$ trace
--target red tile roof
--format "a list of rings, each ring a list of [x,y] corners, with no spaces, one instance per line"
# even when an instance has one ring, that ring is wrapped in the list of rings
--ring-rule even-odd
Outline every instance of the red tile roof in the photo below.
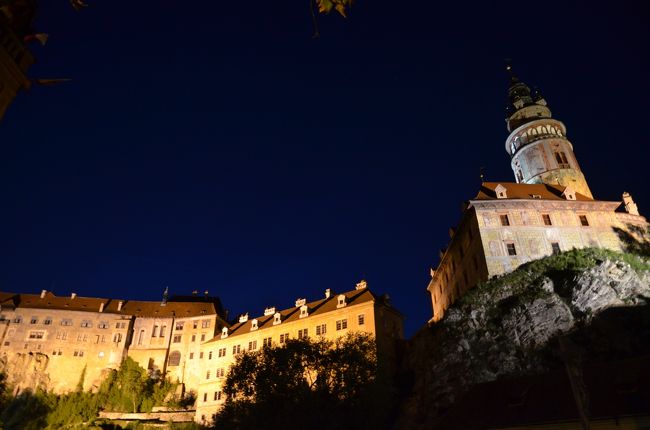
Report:
[[[359,290],[354,290],[343,293],[336,294],[332,293],[330,297],[307,303],[309,311],[309,317],[316,315],[320,315],[337,309],[338,297],[341,294],[345,295],[347,306],[379,300],[367,287]],[[256,318],[249,318],[248,321],[241,323],[237,322],[230,327],[228,337],[249,333],[251,329],[253,319],[257,319],[258,323],[258,331],[273,326],[274,315],[263,315]],[[290,322],[299,320],[300,308],[296,306],[282,310],[277,310],[281,315],[282,323]],[[221,339],[219,335],[206,343],[214,342]]]
[[[74,296],[57,296],[48,291],[43,298],[37,294],[16,294],[0,292],[0,302],[13,299],[18,308],[46,309],[95,312],[99,312],[102,303],[104,304],[103,313],[142,317],[158,317],[163,318],[168,317],[183,318],[218,314],[216,307],[212,301],[197,297],[196,301],[167,301],[163,307],[159,301],[140,301]],[[117,309],[121,300],[122,306],[119,312]]]
[[[567,187],[559,185],[539,184],[526,184],[507,182],[483,182],[477,195],[473,200],[497,200],[495,189],[499,184],[506,188],[507,199],[535,199],[537,198],[545,200],[561,200],[566,201],[565,197],[561,195]],[[576,201],[593,201],[593,199],[575,192]]]

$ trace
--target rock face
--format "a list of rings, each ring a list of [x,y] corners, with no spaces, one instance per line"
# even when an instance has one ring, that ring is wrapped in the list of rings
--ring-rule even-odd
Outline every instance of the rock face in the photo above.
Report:
[[[28,389],[32,391],[43,390],[47,390],[50,385],[50,380],[48,371],[49,359],[46,354],[36,353],[18,353],[12,360],[8,360],[7,357],[0,358],[0,371],[4,372],[7,376],[7,384],[12,387],[17,387],[21,390]]]
[[[495,380],[500,377],[533,374],[546,371],[563,362],[553,345],[560,336],[566,337],[589,326],[606,309],[646,305],[650,300],[650,277],[647,271],[634,269],[627,263],[607,258],[594,258],[589,268],[577,268],[569,264],[560,270],[546,263],[536,263],[474,289],[449,310],[445,319],[436,325],[422,329],[409,344],[402,365],[403,378],[411,382],[404,390],[397,428],[432,428],[448,408],[472,385]]]

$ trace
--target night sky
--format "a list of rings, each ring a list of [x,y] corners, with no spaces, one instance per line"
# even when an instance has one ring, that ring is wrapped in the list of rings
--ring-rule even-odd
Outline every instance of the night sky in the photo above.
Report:
[[[440,249],[448,242],[448,228],[459,222],[461,203],[477,194],[481,165],[489,181],[514,181],[505,149],[504,107],[508,80],[503,60],[510,57],[521,80],[540,88],[556,118],[564,122],[582,168],[596,198],[618,200],[622,191],[631,191],[642,213],[650,214],[648,181],[650,90],[650,14],[647,1],[468,2],[359,0],[347,20],[335,15],[319,17],[322,38],[314,40],[307,1],[124,1],[87,0],[90,6],[77,14],[65,0],[43,0],[35,28],[51,35],[46,47],[32,46],[38,63],[29,71],[34,78],[71,77],[73,81],[20,94],[0,125],[0,290],[36,293],[45,288],[58,294],[158,300],[167,285],[175,295],[207,290],[220,297],[232,315],[247,311],[258,315],[268,306],[290,307],[297,297],[320,298],[326,288],[349,290],[364,277],[374,292],[390,294],[393,304],[406,315],[406,335],[411,335],[430,318],[430,302],[425,290]]]

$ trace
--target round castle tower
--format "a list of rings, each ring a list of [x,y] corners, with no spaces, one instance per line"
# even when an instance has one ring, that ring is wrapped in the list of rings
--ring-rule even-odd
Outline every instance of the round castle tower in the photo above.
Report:
[[[508,103],[506,111],[506,116],[507,127],[510,134],[506,141],[506,150],[511,157],[511,165],[517,182],[528,184],[544,184],[570,186],[576,192],[592,198],[592,194],[576,160],[571,142],[566,138],[566,128],[563,123],[553,118],[545,100],[537,90],[533,91],[516,77],[508,66],[511,76],[511,81],[508,93]]]

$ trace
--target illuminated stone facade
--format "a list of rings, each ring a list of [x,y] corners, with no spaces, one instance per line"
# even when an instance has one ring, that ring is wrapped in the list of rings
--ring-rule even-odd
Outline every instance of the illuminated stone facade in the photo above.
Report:
[[[448,307],[468,290],[482,281],[511,271],[526,262],[573,248],[597,247],[620,251],[627,249],[629,242],[650,243],[649,226],[645,218],[640,215],[637,207],[629,193],[623,193],[622,201],[603,201],[595,200],[579,167],[571,144],[566,137],[566,126],[553,118],[544,99],[513,76],[509,94],[510,101],[507,122],[510,135],[506,141],[506,147],[517,182],[484,182],[476,197],[466,203],[461,221],[456,229],[450,230],[451,241],[447,249],[441,253],[439,266],[432,271],[428,289],[431,298],[433,314],[431,322],[440,321]]]
[[[388,302],[387,297],[376,297],[361,281],[354,290],[339,294],[327,293],[323,299],[315,301],[298,300],[295,307],[283,310],[267,309],[264,315],[257,318],[240,317],[236,324],[229,324],[218,299],[205,296],[174,297],[156,302],[79,297],[74,294],[63,298],[45,290],[40,295],[0,293],[0,371],[4,371],[16,393],[26,389],[44,389],[62,393],[74,390],[80,382],[85,390],[98,388],[109,369],[117,369],[125,357],[131,357],[153,375],[163,375],[172,381],[182,383],[185,391],[197,394],[197,421],[210,421],[225,398],[220,394],[229,368],[239,352],[262,349],[266,341],[278,346],[288,339],[306,336],[334,339],[356,331],[367,332],[376,338],[379,362],[389,367],[395,360],[395,340],[403,338],[402,317]]]
[[[117,369],[127,354],[152,374],[166,375],[170,380],[180,382],[188,390],[196,390],[201,371],[188,357],[200,348],[200,343],[210,339],[227,324],[219,301],[215,298],[190,296],[152,302],[79,297],[74,294],[67,297],[56,296],[44,290],[40,295],[0,293],[0,366],[8,376],[9,382],[16,390],[41,388],[61,392],[73,390],[81,380],[84,390],[98,387],[108,369]]]
[[[205,423],[211,422],[213,415],[221,408],[224,401],[223,387],[228,370],[240,352],[261,349],[266,345],[281,345],[288,339],[308,337],[334,340],[351,332],[364,332],[373,335],[377,344],[378,361],[389,366],[395,359],[395,340],[403,338],[402,323],[402,316],[391,306],[385,298],[376,296],[366,288],[365,282],[360,282],[355,290],[339,294],[330,294],[328,289],[323,299],[311,302],[301,299],[297,300],[294,307],[282,310],[268,307],[262,316],[251,318],[246,315],[240,317],[239,321],[209,342],[202,345],[200,356],[196,357],[204,363],[202,379],[199,385],[196,420]]]

